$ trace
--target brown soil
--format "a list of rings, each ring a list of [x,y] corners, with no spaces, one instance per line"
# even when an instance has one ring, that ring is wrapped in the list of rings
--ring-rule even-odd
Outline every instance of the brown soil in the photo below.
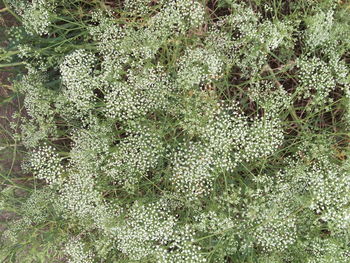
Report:
[[[13,140],[12,136],[14,132],[10,126],[11,121],[15,121],[13,117],[14,113],[18,111],[19,107],[19,100],[12,95],[11,88],[11,78],[13,77],[13,73],[11,73],[12,68],[1,68],[0,71],[0,173],[5,175],[18,176],[21,170],[20,165],[20,159],[18,154],[14,154],[14,149],[11,147],[1,148],[6,145],[13,145]],[[0,47],[6,47],[7,43],[6,29],[12,26],[16,26],[18,21],[8,13],[5,12],[0,14]],[[0,211],[0,233],[6,228],[5,223],[15,217],[15,213],[4,211]],[[7,186],[7,182],[1,179],[0,182],[0,191]],[[2,3],[0,3],[0,8],[3,8]]]
[[[13,145],[13,140],[12,136],[14,132],[11,128],[10,125],[11,122],[16,121],[13,117],[14,113],[17,112],[20,107],[20,100],[16,97],[15,97],[11,91],[11,79],[14,75],[11,68],[1,68],[0,71],[0,147],[1,147],[8,144]],[[16,174],[20,173],[20,167],[19,160],[13,162],[14,157],[13,149],[6,149],[0,150],[0,170],[11,171],[11,173]],[[0,46],[4,47],[8,44],[7,39],[6,30],[10,27],[18,25],[17,21],[9,12],[0,13]],[[4,8],[1,2],[0,4],[0,8]]]

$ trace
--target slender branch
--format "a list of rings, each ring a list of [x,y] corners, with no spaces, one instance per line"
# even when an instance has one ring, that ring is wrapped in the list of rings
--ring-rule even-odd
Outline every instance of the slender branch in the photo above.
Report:
[[[9,67],[19,66],[27,64],[24,62],[14,62],[16,63],[1,64],[0,63],[0,68]]]
[[[13,16],[20,22],[23,20],[13,11],[11,9],[9,6],[9,3],[8,5],[7,0],[3,0],[3,4],[4,3],[6,10],[7,8],[6,12],[7,11]]]

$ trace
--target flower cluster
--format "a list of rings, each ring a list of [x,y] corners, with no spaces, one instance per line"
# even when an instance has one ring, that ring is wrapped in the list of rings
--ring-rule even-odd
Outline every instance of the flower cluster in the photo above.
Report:
[[[89,227],[93,221],[93,227],[108,232],[110,222],[114,217],[113,213],[114,209],[104,200],[102,198],[101,194],[96,185],[96,180],[92,175],[77,171],[72,171],[65,183],[60,186],[59,191],[59,197],[57,201],[57,206],[61,208],[66,219],[78,220],[78,224],[80,225]]]
[[[206,49],[200,48],[186,50],[184,56],[180,57],[179,64],[179,69],[177,78],[178,88],[187,90],[197,86],[203,85],[209,83],[218,78],[219,78],[223,69],[223,63],[221,59],[214,53]]]
[[[33,70],[35,71],[30,71],[28,75],[24,76],[22,80],[16,83],[15,87],[18,91],[27,95],[24,100],[24,106],[27,112],[32,119],[40,123],[52,121],[54,111],[53,110],[51,104],[55,95],[54,91],[51,90],[45,87],[46,76],[40,72]]]
[[[21,213],[22,217],[16,220],[2,233],[1,237],[2,241],[7,242],[11,242],[17,245],[22,236],[26,235],[29,230],[34,226],[39,225],[45,222],[52,216],[51,207],[56,197],[54,193],[49,189],[46,188],[34,191],[21,205],[19,212]],[[6,189],[1,192],[2,195],[9,191],[9,189]]]
[[[350,225],[349,208],[347,207],[350,202],[350,199],[347,193],[350,191],[349,176],[342,168],[327,161],[326,162],[313,166],[306,176],[309,177],[309,187],[311,195],[310,205],[309,208],[316,212],[315,213],[320,215],[320,220],[327,222],[334,233],[339,232],[346,231]]]
[[[182,226],[178,224],[176,217],[170,214],[167,200],[162,200],[157,202],[144,205],[135,202],[129,211],[124,222],[112,229],[115,234],[116,244],[117,248],[133,260],[144,260],[148,258],[155,258],[157,262],[166,263],[178,262],[183,263],[187,262],[194,263],[206,262],[205,258],[202,257],[199,252],[199,247],[193,244],[195,232],[190,226],[186,225]]]
[[[105,108],[106,116],[110,118],[114,118],[120,120],[126,120],[145,115],[152,112],[166,109],[169,102],[169,94],[173,89],[169,78],[163,71],[161,67],[156,67],[154,68],[146,68],[139,71],[136,70],[128,72],[127,77],[128,78],[127,82],[117,82],[111,85],[105,96],[106,106]]]
[[[150,255],[158,251],[156,243],[163,245],[170,241],[174,231],[174,227],[176,223],[176,219],[169,214],[168,208],[159,202],[153,204],[143,205],[136,203],[132,206],[128,213],[127,219],[124,224],[119,225],[113,229],[116,236],[118,249],[134,260],[141,260],[142,258],[146,258]]]
[[[264,64],[266,64],[268,53],[283,45],[288,46],[293,46],[291,35],[293,31],[293,25],[280,21],[272,23],[270,20],[265,20],[260,13],[255,12],[252,8],[242,4],[234,3],[232,6],[232,14],[223,17],[218,24],[219,28],[222,28],[222,31],[229,31],[230,35],[234,37],[232,45],[233,49],[228,49],[235,54],[232,59],[236,66],[240,68],[244,76],[250,77],[257,75]],[[229,48],[230,41],[226,44]]]
[[[124,10],[131,14],[131,15],[138,16],[147,15],[151,10],[152,5],[152,1],[150,0],[126,0],[124,3]],[[164,0],[157,0],[155,2],[157,6],[161,6],[164,2],[167,2]]]
[[[299,97],[304,99],[308,98],[312,98],[311,105],[321,105],[325,103],[330,100],[329,94],[335,87],[336,83],[332,75],[330,67],[323,61],[316,57],[314,57],[309,59],[305,58],[299,59],[297,62],[297,67],[299,70],[299,75],[298,73],[300,83],[297,89],[297,93]]]
[[[283,251],[287,249],[297,241],[296,229],[297,229],[295,217],[291,217],[288,211],[279,211],[279,214],[272,210],[266,210],[266,213],[262,213],[256,221],[257,227],[254,229],[252,234],[254,238],[257,245],[262,247],[262,250],[269,252],[274,251]]]
[[[164,148],[158,134],[156,134],[149,129],[140,126],[127,132],[125,136],[111,151],[110,157],[106,162],[104,169],[106,175],[112,179],[116,183],[123,185],[127,188],[132,189],[139,180],[143,177],[147,177],[147,173],[152,169],[156,167]]]
[[[302,249],[306,249],[311,251],[311,255],[308,258],[306,262],[311,263],[315,263],[317,262],[324,263],[328,262],[333,263],[344,263],[349,261],[349,249],[345,248],[347,247],[346,242],[338,242],[334,239],[326,239],[318,238],[312,239],[310,238],[303,244]]]
[[[190,122],[192,126],[190,130],[192,136],[197,136],[201,140],[196,142],[190,141],[188,143],[180,144],[171,157],[172,161],[172,181],[176,188],[180,193],[185,194],[192,198],[204,195],[210,192],[213,180],[218,176],[217,172],[232,171],[243,161],[250,162],[270,156],[282,145],[284,137],[282,128],[279,120],[268,115],[264,118],[255,118],[251,120],[240,113],[238,105],[228,106],[222,103],[211,104],[209,100],[208,104],[201,102],[197,108],[193,109],[184,109],[184,113],[188,114],[195,120],[185,119],[185,124]]]
[[[36,191],[32,193],[22,206],[21,209],[26,218],[28,218],[32,223],[33,224],[39,224],[46,221],[45,220],[49,217],[50,205],[51,207],[53,201],[56,197],[54,193],[49,190],[44,188]]]
[[[165,3],[159,13],[152,17],[149,22],[149,26],[152,31],[157,35],[161,35],[182,34],[186,33],[189,29],[196,29],[203,25],[204,21],[204,15],[205,13],[204,8],[199,1],[175,0],[170,0]]]
[[[181,194],[185,194],[190,199],[192,199],[202,195],[208,194],[212,187],[214,177],[213,164],[214,163],[212,150],[202,143],[190,143],[187,145],[183,145],[179,150],[175,152],[172,158],[172,175],[171,180],[177,190]]]
[[[212,150],[213,166],[220,171],[233,171],[242,160],[241,155],[242,143],[248,135],[247,124],[247,120],[239,111],[238,107],[234,105],[232,106],[223,105],[219,104],[217,109],[209,113],[210,116],[207,123],[200,130],[201,137],[207,144],[207,148]]]
[[[24,145],[29,148],[38,146],[40,141],[46,139],[50,136],[55,136],[57,130],[54,123],[54,117],[55,111],[52,105],[56,96],[56,92],[46,87],[47,78],[43,73],[36,70],[30,70],[26,76],[25,76],[19,81],[14,84],[14,87],[20,92],[27,95],[24,99],[24,105],[26,112],[30,117],[22,120],[21,128]]]
[[[71,54],[66,56],[64,60],[60,66],[60,70],[62,81],[63,86],[64,84],[65,89],[63,94],[66,99],[73,104],[75,108],[81,111],[88,110],[91,106],[91,102],[95,100],[94,91],[98,86],[97,79],[93,77],[94,73],[94,68],[96,61],[96,59],[93,54],[88,52],[84,50],[76,50]]]
[[[38,179],[44,180],[49,184],[53,186],[56,184],[61,184],[63,179],[62,180],[62,175],[64,172],[64,168],[62,164],[62,159],[51,145],[43,145],[37,149],[32,152],[30,160],[28,165],[30,169]]]
[[[249,88],[248,93],[249,91],[249,96],[253,102],[257,104],[257,106],[263,110],[267,116],[278,116],[279,113],[291,106],[292,99],[291,94],[288,93],[280,83],[274,83],[271,81],[263,81],[257,82],[252,84]]]
[[[94,262],[94,253],[85,247],[83,242],[77,238],[72,238],[66,245],[64,249],[66,254],[70,257],[69,258],[68,262],[71,263],[90,263]]]
[[[282,145],[284,137],[282,128],[279,120],[275,118],[263,117],[254,119],[251,124],[248,128],[247,136],[242,143],[243,151],[243,159],[247,161],[258,160],[256,159],[265,158],[271,155],[276,152],[278,148]]]
[[[319,12],[313,16],[307,21],[308,27],[306,32],[305,33],[306,43],[311,50],[315,49],[317,47],[322,46],[328,43],[332,34],[331,30],[334,24],[334,11],[330,9],[327,13],[323,12]]]
[[[71,141],[72,139],[71,150],[69,156],[70,166],[81,171],[85,171],[89,173],[96,173],[101,170],[101,166],[104,162],[108,155],[111,145],[113,141],[112,134],[112,129],[111,125],[99,122],[95,119],[90,120],[88,128],[84,129],[74,129],[71,134]]]
[[[53,15],[56,3],[55,1],[45,0],[34,0],[29,3],[24,1],[19,1],[13,0],[15,1],[11,1],[12,6],[14,7],[17,13],[21,16],[23,20],[23,24],[26,30],[30,34],[35,34],[42,35],[49,34],[49,27],[51,24],[50,20]]]

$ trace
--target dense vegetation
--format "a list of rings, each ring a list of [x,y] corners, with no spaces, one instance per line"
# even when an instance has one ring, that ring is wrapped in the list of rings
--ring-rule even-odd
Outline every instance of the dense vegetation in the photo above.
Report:
[[[7,29],[7,47],[0,49],[1,68],[20,68],[9,87],[13,95],[23,99],[24,109],[19,108],[11,123],[11,137],[0,144],[1,150],[14,153],[5,156],[10,160],[22,152],[22,173],[17,174],[5,168],[1,169],[0,208],[2,212],[11,212],[1,235],[0,258],[3,262],[69,262],[73,263],[108,262],[176,263],[229,262],[303,263],[308,262],[340,263],[350,262],[350,164],[349,160],[350,90],[349,60],[350,40],[350,2],[334,0],[114,0],[6,0],[0,12],[7,12],[17,19],[19,25]],[[2,103],[12,103],[10,98]]]

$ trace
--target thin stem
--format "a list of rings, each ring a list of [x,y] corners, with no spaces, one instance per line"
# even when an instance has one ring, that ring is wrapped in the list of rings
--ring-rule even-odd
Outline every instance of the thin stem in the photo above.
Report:
[[[16,63],[1,64],[0,63],[0,68],[9,67],[19,66],[27,64],[24,62],[14,62]]]
[[[14,10],[13,12],[9,6],[9,3],[8,5],[7,0],[3,0],[3,2],[5,6],[6,10],[7,8],[6,12],[7,11],[20,22],[23,20],[14,12]]]

